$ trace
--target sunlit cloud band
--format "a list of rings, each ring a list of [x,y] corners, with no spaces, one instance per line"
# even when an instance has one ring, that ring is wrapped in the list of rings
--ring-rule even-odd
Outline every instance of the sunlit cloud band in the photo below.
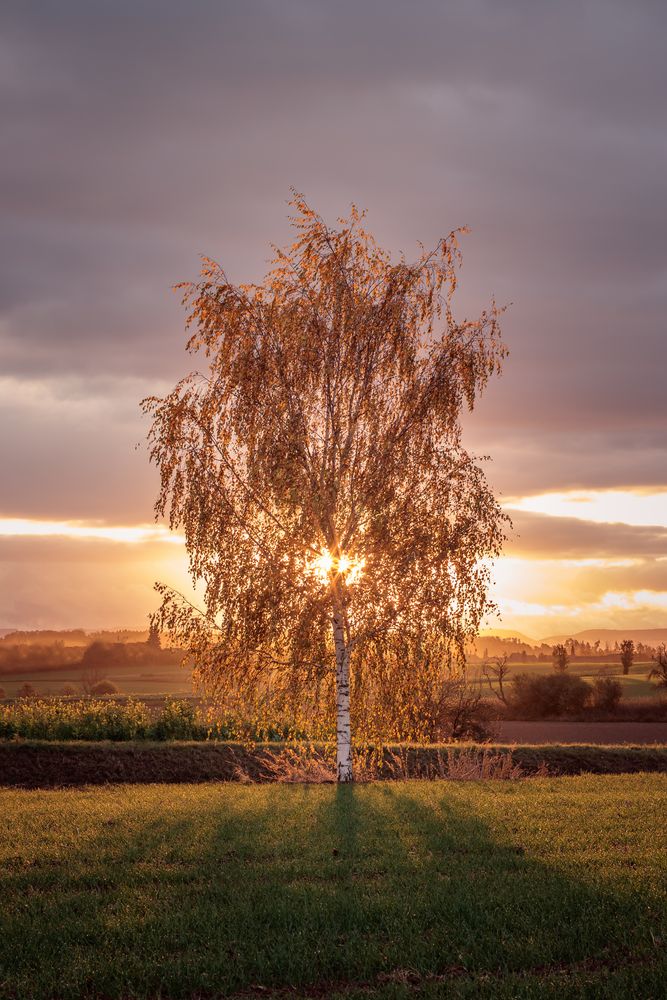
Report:
[[[93,539],[132,544],[153,543],[164,543],[182,545],[184,541],[183,536],[171,531],[164,525],[152,525],[112,526],[83,521],[62,521],[19,518],[0,518],[0,537],[60,537],[75,540]]]
[[[560,517],[574,518],[599,523],[615,523],[639,526],[667,526],[667,490],[637,490],[579,490],[563,492],[552,492],[510,499],[505,504],[506,509]]]

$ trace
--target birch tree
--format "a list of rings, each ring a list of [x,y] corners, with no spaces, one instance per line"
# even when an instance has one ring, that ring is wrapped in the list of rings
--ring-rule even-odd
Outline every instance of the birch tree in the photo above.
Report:
[[[495,303],[475,319],[456,320],[451,306],[460,262],[459,229],[411,262],[391,259],[364,228],[364,215],[354,208],[332,228],[297,195],[292,200],[294,243],[276,251],[272,269],[262,284],[234,285],[217,263],[204,258],[200,281],[181,285],[189,333],[187,350],[203,361],[164,398],[150,397],[142,404],[151,417],[150,456],[162,476],[155,512],[184,532],[191,574],[202,590],[201,608],[160,584],[159,626],[191,651],[198,679],[207,690],[229,700],[240,695],[257,703],[290,706],[321,704],[335,712],[338,780],[352,781],[351,703],[368,647],[376,651],[395,641],[429,644],[441,661],[456,663],[488,608],[489,563],[501,550],[504,517],[479,465],[462,445],[460,417],[500,366],[504,353]]]

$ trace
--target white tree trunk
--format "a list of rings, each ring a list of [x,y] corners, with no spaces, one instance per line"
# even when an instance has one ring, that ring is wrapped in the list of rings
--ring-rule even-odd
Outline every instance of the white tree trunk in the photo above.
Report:
[[[333,625],[336,660],[337,727],[337,782],[349,782],[353,781],[350,715],[350,697],[349,668],[350,654],[345,641],[345,635],[342,623],[336,615]]]

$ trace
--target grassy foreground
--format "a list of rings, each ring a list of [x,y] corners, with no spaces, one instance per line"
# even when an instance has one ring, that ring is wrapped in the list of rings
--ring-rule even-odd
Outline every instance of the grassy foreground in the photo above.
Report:
[[[268,785],[151,785],[40,791],[0,790],[0,997],[209,997],[243,991],[261,997],[279,996],[560,998],[564,997],[657,998],[667,994],[667,837],[667,774],[533,779],[521,782],[394,782],[353,787]]]

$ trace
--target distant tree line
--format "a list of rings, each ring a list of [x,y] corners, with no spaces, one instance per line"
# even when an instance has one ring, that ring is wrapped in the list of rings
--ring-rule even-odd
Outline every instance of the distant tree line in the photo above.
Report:
[[[96,638],[85,645],[69,644],[68,639],[79,636],[77,632],[64,633],[64,640],[61,633],[39,633],[41,639],[45,636],[58,636],[50,641],[30,642],[26,637],[31,633],[12,633],[0,641],[0,675],[9,676],[33,671],[37,672],[58,671],[75,668],[105,670],[130,664],[167,666],[179,662],[182,657],[182,651],[175,649],[162,649],[159,635],[154,631],[146,631],[144,641],[112,641],[108,639]],[[19,635],[20,641],[12,642],[14,635]],[[109,637],[120,633],[100,633]]]
[[[561,643],[550,644],[544,643],[532,646],[514,637],[482,636],[475,641],[474,647],[469,650],[469,662],[485,663],[492,657],[507,655],[511,663],[528,663],[549,662],[553,660],[555,650],[563,650],[569,662],[580,661],[622,662],[625,674],[636,660],[650,661],[656,658],[661,645],[652,645],[627,639],[615,643],[583,642],[570,638]]]

